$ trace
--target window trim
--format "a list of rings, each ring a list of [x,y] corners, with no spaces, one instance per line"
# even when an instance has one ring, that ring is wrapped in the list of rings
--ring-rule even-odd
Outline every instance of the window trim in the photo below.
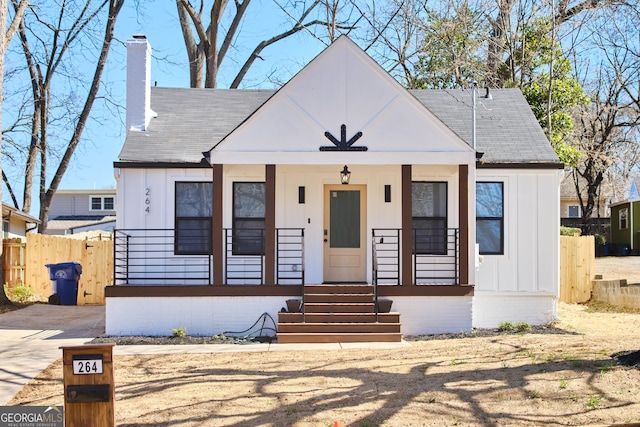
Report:
[[[479,247],[479,255],[505,255],[505,190],[504,192],[505,185],[504,181],[476,181],[476,204],[477,202],[477,184],[500,184],[501,192],[502,217],[488,217],[478,216],[476,205],[476,243],[480,243],[477,238],[478,221],[499,221],[500,225],[500,248],[498,252],[484,251]]]
[[[619,210],[618,217],[618,222],[619,230],[628,230],[629,228],[629,209],[628,207],[624,207]],[[623,225],[623,220],[624,222],[624,228]]]
[[[102,211],[114,211],[116,206],[116,197],[113,195],[89,195],[89,211],[93,212]],[[109,209],[105,208],[105,199],[112,199],[113,203],[113,208]],[[100,199],[100,208],[96,209],[93,208],[93,203],[94,199]]]
[[[235,209],[236,203],[236,185],[249,184],[263,184],[265,191],[265,200],[263,201],[265,209],[265,216],[266,214],[266,182],[262,181],[234,181],[232,184],[232,255],[241,256],[265,256],[265,241],[266,221],[266,217],[236,217],[236,213]],[[236,236],[237,230],[262,230],[261,236],[262,244],[262,248],[260,251],[248,250],[243,247],[239,248],[237,243],[233,242]],[[257,223],[262,222],[262,228],[237,228],[237,222],[255,222]]]
[[[580,218],[581,216],[580,207],[581,206],[572,204],[567,206],[567,212],[568,218]],[[577,210],[577,214],[572,216],[571,213],[571,209],[574,208]]]
[[[412,189],[412,255],[446,255],[448,248],[447,242],[448,222],[449,212],[448,208],[449,198],[449,185],[448,181],[429,181],[421,180],[411,181]],[[444,216],[413,216],[413,205],[414,201],[413,196],[413,185],[418,183],[433,184],[444,184],[445,189]],[[415,240],[416,234],[414,225],[416,221],[443,221],[444,225],[442,229],[443,237],[442,247],[436,247],[441,244],[437,242],[431,244],[434,249],[430,250],[418,250],[417,244]],[[430,230],[440,231],[438,227],[431,229],[425,229]]]
[[[213,193],[213,185],[212,181],[175,181],[174,184],[174,255],[212,255],[212,243],[211,238],[206,240],[206,248],[200,248],[197,250],[179,250],[179,228],[178,226],[180,221],[198,221],[209,220],[209,236],[210,238],[213,230],[213,209],[212,211],[212,215],[208,217],[192,217],[178,216],[177,214],[178,190],[177,189],[180,184],[211,184],[211,190]]]

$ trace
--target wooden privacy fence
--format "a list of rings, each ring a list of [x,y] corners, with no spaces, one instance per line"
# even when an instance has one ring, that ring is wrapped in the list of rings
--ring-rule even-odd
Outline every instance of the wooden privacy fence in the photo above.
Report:
[[[12,288],[24,283],[25,261],[25,254],[26,244],[22,242],[20,238],[14,239],[5,239],[2,241],[3,247],[3,260],[2,264],[4,281],[8,286]]]
[[[570,303],[579,303],[588,301],[591,297],[592,283],[595,273],[595,247],[594,236],[579,236],[575,237],[565,236],[560,236],[560,301]]]
[[[45,265],[67,262],[77,262],[81,264],[82,272],[79,279],[77,305],[92,304],[105,304],[104,287],[113,283],[113,241],[109,239],[78,239],[38,234],[28,234],[26,240],[23,251],[24,269],[22,275],[22,282],[32,290],[34,294],[47,299],[52,292],[49,270]],[[13,262],[8,256],[10,252],[4,252],[5,259],[11,266]],[[14,253],[21,252],[14,249]]]

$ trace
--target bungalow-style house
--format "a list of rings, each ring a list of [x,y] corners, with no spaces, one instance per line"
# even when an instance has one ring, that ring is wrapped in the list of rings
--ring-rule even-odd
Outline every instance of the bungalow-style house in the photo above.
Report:
[[[45,234],[60,235],[78,234],[82,232],[97,230],[112,232],[116,225],[116,189],[65,189],[57,190],[51,202],[47,227]]]
[[[168,335],[176,327],[185,327],[190,334],[208,335],[231,331],[245,331],[266,313],[277,323],[277,342],[398,341],[402,336],[467,331],[475,327],[496,327],[502,321],[546,323],[555,319],[559,285],[559,188],[563,169],[520,91],[509,89],[477,94],[475,90],[406,90],[350,39],[342,35],[279,90],[178,89],[150,87],[150,47],[144,35],[128,41],[127,138],[114,169],[117,180],[117,228],[115,232],[115,284],[106,288],[106,334]]]

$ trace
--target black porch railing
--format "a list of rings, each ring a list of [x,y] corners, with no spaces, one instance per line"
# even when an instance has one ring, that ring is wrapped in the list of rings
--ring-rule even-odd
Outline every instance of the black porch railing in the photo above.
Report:
[[[180,246],[186,243],[184,237],[177,242],[174,229],[116,229],[114,233],[114,285],[128,284],[133,285],[175,285],[182,284],[205,285],[212,284],[212,263],[209,246],[204,254],[180,255]],[[209,230],[200,230],[201,233],[209,233]]]
[[[459,229],[412,229],[412,252],[413,284],[459,284]],[[372,229],[373,252],[372,257],[375,264],[373,280],[381,284],[389,284],[396,285],[400,283],[401,247],[401,229]]]
[[[414,271],[413,270],[414,284],[459,284],[459,230],[451,228],[447,229],[413,229],[413,246],[412,250]]]
[[[174,229],[119,229],[114,231],[114,284],[147,285],[211,285],[213,281],[213,263],[210,240],[202,238],[210,234],[210,230],[189,230],[189,235],[177,238]],[[225,240],[223,249],[224,263],[224,276],[226,284],[263,284],[265,272],[264,249],[264,229],[242,230],[224,229]],[[276,275],[275,280],[276,284],[304,284],[304,229],[281,228],[276,230]],[[201,254],[193,248],[201,247]],[[188,237],[193,236],[192,245]]]

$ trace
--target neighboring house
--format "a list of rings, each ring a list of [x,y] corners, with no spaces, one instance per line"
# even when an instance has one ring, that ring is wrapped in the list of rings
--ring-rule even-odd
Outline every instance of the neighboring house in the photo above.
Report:
[[[576,188],[573,173],[567,173],[562,181],[561,188],[561,218],[581,219],[582,213],[580,202]],[[610,203],[616,200],[615,191],[609,179],[605,179],[601,185],[599,193],[595,201],[595,205],[591,217],[594,218],[608,218],[610,215]],[[580,184],[583,200],[586,204],[586,194],[584,179],[580,177]]]
[[[45,234],[60,235],[75,234],[92,230],[113,231],[116,224],[116,189],[101,189],[99,190],[57,190],[51,202],[47,227]]]
[[[619,255],[626,255],[630,253],[640,254],[640,197],[638,189],[638,185],[640,180],[637,178],[631,180],[628,198],[625,200],[611,205],[611,236],[610,243],[617,245],[612,254]]]
[[[189,333],[203,335],[247,329],[265,312],[275,318],[288,299],[303,299],[304,314],[279,314],[278,342],[373,340],[387,339],[381,335],[363,338],[362,326],[348,323],[353,311],[363,310],[370,320],[370,302],[356,302],[355,294],[375,287],[379,298],[392,300],[392,313],[380,314],[379,321],[397,324],[403,335],[469,331],[474,327],[497,327],[501,321],[545,323],[555,320],[559,287],[559,189],[563,168],[519,89],[494,90],[491,100],[478,95],[476,138],[472,138],[472,100],[470,90],[407,91],[350,39],[342,35],[279,90],[161,89],[150,85],[150,47],[143,35],[128,42],[127,138],[114,171],[117,178],[117,212],[115,285],[106,288],[106,334],[111,335],[135,334],[166,335],[175,327],[185,327]],[[321,336],[310,337],[312,327]]]
[[[2,217],[3,233],[2,235],[3,239],[11,239],[20,238],[25,239],[27,232],[34,230],[40,222],[40,220],[2,202]]]

